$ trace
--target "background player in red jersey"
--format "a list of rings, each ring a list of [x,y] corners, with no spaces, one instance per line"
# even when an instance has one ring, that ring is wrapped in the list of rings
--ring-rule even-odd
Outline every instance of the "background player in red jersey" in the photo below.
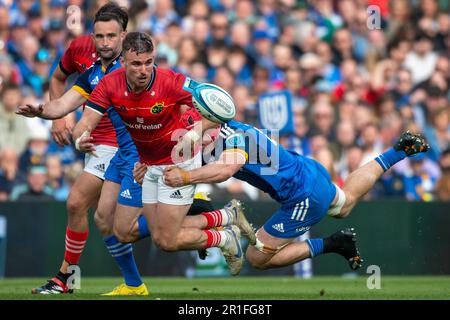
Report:
[[[68,223],[66,231],[66,242],[64,259],[57,275],[46,284],[38,288],[34,288],[31,292],[50,294],[65,293],[69,290],[65,283],[70,274],[67,273],[68,265],[77,264],[82,253],[87,239],[89,227],[88,222],[88,208],[96,208],[102,186],[105,172],[110,161],[117,149],[117,143],[114,129],[107,115],[102,119],[101,130],[94,141],[99,148],[98,157],[86,154],[84,172],[79,176],[72,187],[67,201]],[[124,37],[128,19],[127,13],[115,4],[111,3],[102,7],[96,14],[99,24],[94,24],[94,37],[90,36],[98,51],[103,66],[107,66],[117,59],[122,49],[121,44]],[[71,71],[81,72],[92,55],[86,57],[91,51],[89,42],[85,37],[74,41],[68,51],[70,53],[61,61],[58,72],[67,68]],[[69,111],[58,110],[54,107],[69,108],[71,112],[74,106],[78,106],[85,102],[86,98],[82,88],[76,86],[57,99],[52,100],[45,106],[46,110],[52,112],[56,110],[65,114]],[[56,85],[56,92],[61,89]],[[48,115],[47,118],[55,118]]]
[[[237,275],[242,265],[243,257],[239,239],[241,230],[247,235],[251,235],[253,230],[243,214],[242,208],[237,201],[233,201],[226,208],[196,216],[185,217],[192,202],[195,188],[192,184],[181,188],[173,188],[166,185],[163,180],[162,173],[167,166],[173,165],[172,151],[177,141],[173,136],[178,129],[184,129],[183,123],[179,121],[183,106],[192,107],[192,94],[185,89],[186,77],[170,70],[160,69],[154,66],[154,49],[152,40],[148,35],[138,32],[130,32],[123,41],[123,51],[122,64],[125,68],[119,69],[103,77],[91,95],[82,118],[74,129],[73,138],[83,144],[85,152],[96,152],[95,144],[85,144],[91,141],[90,130],[96,126],[108,108],[112,106],[122,119],[135,143],[142,163],[148,165],[148,172],[143,183],[143,192],[144,214],[147,219],[153,239],[162,249],[169,251],[199,249],[216,246],[221,248],[229,264],[231,273]],[[176,165],[188,169],[200,167],[200,160],[198,156]],[[223,231],[216,231],[211,228],[222,225],[226,226]]]
[[[61,59],[58,66],[53,73],[50,80],[50,87],[49,92],[51,101],[60,98],[64,93],[67,78],[74,73],[81,74],[88,68],[99,58],[91,35],[83,35],[73,40]],[[57,144],[61,146],[70,144],[71,143],[70,139],[73,126],[75,123],[75,113],[71,113],[64,118],[53,120],[51,132],[53,138]],[[99,12],[104,12],[110,8],[110,4],[102,7]]]

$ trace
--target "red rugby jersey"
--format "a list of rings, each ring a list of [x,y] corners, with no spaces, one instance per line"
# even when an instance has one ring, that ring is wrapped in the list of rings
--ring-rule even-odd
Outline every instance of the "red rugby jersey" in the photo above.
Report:
[[[63,56],[60,61],[59,65],[61,69],[66,75],[70,75],[76,72],[76,73],[81,74],[95,62],[98,58],[97,52],[91,35],[83,35],[76,38],[70,43],[69,48],[65,51]]]
[[[108,107],[112,106],[120,116],[128,130],[137,148],[142,163],[149,165],[173,164],[171,153],[177,141],[172,141],[172,133],[178,129],[185,129],[187,125],[182,121],[180,106],[185,105],[192,107],[192,93],[183,89],[187,77],[171,70],[154,67],[151,80],[146,89],[138,94],[134,93],[126,81],[125,69],[121,68],[103,77],[90,96],[87,106],[103,114],[107,111]]]
[[[69,47],[65,52],[59,63],[60,68],[65,74],[70,75],[74,73],[82,74],[99,58],[91,35],[83,35],[76,38],[70,43]],[[92,133],[93,141],[94,144],[99,144],[117,147],[117,141],[114,128],[107,114],[105,114],[100,123]]]

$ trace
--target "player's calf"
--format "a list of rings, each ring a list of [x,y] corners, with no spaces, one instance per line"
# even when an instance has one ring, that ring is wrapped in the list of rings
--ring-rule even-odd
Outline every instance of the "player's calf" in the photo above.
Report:
[[[338,218],[345,218],[356,204],[358,200],[366,194],[373,186],[383,173],[390,169],[394,165],[405,158],[413,156],[416,154],[425,152],[430,148],[422,136],[417,134],[413,134],[408,131],[402,134],[394,147],[381,154],[372,161],[352,172],[345,182],[342,190],[337,187],[337,194],[328,212],[329,215]]]
[[[293,239],[286,238],[288,239],[277,238],[272,236],[265,231],[264,228],[260,228],[256,234],[256,242],[254,246],[251,245],[247,248],[246,257],[250,264],[256,269],[265,270],[273,267],[273,265],[268,262],[284,248],[291,243]]]
[[[159,230],[157,231],[153,231],[152,234],[152,240],[158,247],[164,251],[171,252],[173,252],[179,250],[179,247],[177,241],[177,237],[168,232],[164,232],[164,230]]]
[[[111,217],[108,217],[97,210],[96,211],[94,215],[94,221],[102,236],[106,236],[112,234],[113,232]]]
[[[122,243],[131,243],[136,242],[139,238],[139,234],[134,231],[136,230],[133,230],[134,220],[132,225],[131,226],[127,224],[123,225],[118,224],[114,224],[113,232],[117,239]]]

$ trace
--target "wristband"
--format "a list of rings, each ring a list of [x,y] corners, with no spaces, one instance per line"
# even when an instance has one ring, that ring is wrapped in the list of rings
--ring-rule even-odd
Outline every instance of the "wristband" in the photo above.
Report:
[[[190,174],[189,172],[182,169],[180,171],[182,177],[183,183],[187,185],[192,184],[190,183],[191,177],[190,179]]]

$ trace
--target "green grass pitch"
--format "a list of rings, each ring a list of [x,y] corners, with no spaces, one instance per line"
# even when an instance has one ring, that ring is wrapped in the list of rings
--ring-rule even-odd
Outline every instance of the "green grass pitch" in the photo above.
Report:
[[[99,294],[109,291],[121,282],[120,278],[84,278],[81,282],[81,289],[74,294],[53,296],[33,295],[29,292],[31,288],[44,283],[45,279],[8,279],[0,280],[0,300],[15,299],[19,300],[26,299],[40,300],[63,299],[87,300],[108,299],[127,299],[176,300],[180,299],[195,300],[199,299],[240,300],[274,300],[281,299],[285,300],[372,299],[443,299],[450,300],[450,276],[444,277],[431,276],[427,277],[392,277],[386,276],[381,278],[381,289],[375,289],[369,290],[366,285],[367,278],[316,277],[308,280],[302,280],[289,277],[247,277],[225,278],[196,278],[192,279],[180,278],[167,278],[155,277],[144,279],[150,291],[150,295],[146,297],[103,297]]]

